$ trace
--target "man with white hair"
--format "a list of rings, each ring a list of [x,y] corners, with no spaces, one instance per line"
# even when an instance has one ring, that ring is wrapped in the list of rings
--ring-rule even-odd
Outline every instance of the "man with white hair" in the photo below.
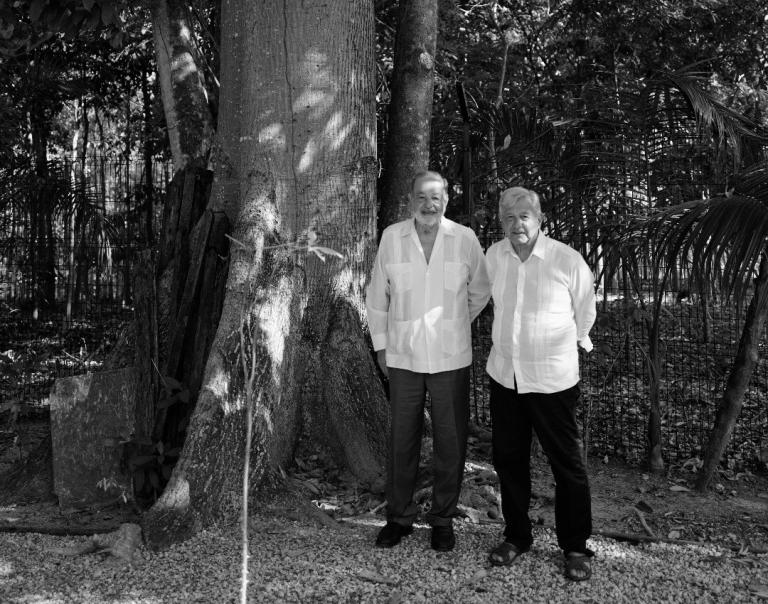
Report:
[[[486,254],[494,304],[493,345],[487,363],[487,371],[490,376],[493,460],[500,482],[502,510],[505,522],[504,541],[491,551],[489,559],[493,565],[509,565],[530,548],[533,539],[528,510],[531,495],[530,448],[534,429],[549,460],[556,483],[555,500],[556,533],[559,547],[565,552],[565,577],[578,581],[590,578],[593,552],[585,546],[591,532],[591,498],[575,412],[580,393],[579,384],[578,346],[589,352],[592,348],[589,333],[596,315],[593,274],[583,258],[576,250],[543,234],[539,229],[543,218],[539,196],[534,192],[518,186],[502,191],[499,204],[499,216],[506,238],[491,246]]]
[[[380,547],[393,547],[410,532],[418,511],[413,499],[421,445],[426,392],[430,394],[434,452],[432,502],[427,519],[432,527],[431,544],[434,550],[449,551],[456,545],[452,526],[462,482],[469,420],[469,368],[472,358],[470,324],[489,301],[490,291],[482,248],[473,231],[444,217],[448,196],[446,181],[438,172],[425,171],[414,175],[410,196],[412,217],[384,229],[365,299],[373,345],[382,372],[388,377],[391,409],[391,428],[387,474],[387,522],[375,541]]]

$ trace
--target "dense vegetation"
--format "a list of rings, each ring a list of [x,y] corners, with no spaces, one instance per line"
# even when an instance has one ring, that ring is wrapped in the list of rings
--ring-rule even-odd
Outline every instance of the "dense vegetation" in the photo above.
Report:
[[[703,456],[702,489],[724,452],[749,385],[764,329],[767,293],[768,179],[765,155],[768,20],[762,3],[701,0],[646,2],[506,0],[490,1],[438,2],[435,55],[414,45],[419,63],[434,77],[429,141],[429,166],[442,171],[453,185],[449,215],[474,227],[485,245],[500,235],[494,214],[499,190],[509,185],[524,184],[542,193],[549,232],[580,250],[596,269],[604,313],[597,328],[606,338],[598,351],[599,381],[641,379],[647,393],[642,405],[628,407],[644,417],[633,428],[649,432],[646,455],[653,470],[664,468],[663,444],[682,440],[662,437],[662,431],[684,420],[663,407],[669,384],[665,351],[667,306],[685,299],[702,310],[702,340],[708,342],[706,319],[717,303],[737,303],[733,321],[743,330],[729,360],[728,379],[714,396],[722,398],[716,418],[707,453],[683,443],[692,457]],[[239,58],[228,40],[220,3],[163,1],[163,15],[147,5],[107,0],[18,1],[0,3],[0,261],[0,296],[14,310],[22,308],[35,319],[62,314],[66,331],[77,313],[87,316],[94,297],[118,298],[128,308],[133,302],[130,274],[135,258],[126,247],[167,249],[170,232],[159,227],[174,211],[158,193],[157,165],[173,161],[176,169],[206,166],[221,171],[217,143],[246,127],[218,108],[225,89],[223,67]],[[386,149],[399,143],[394,125],[395,70],[406,83],[414,65],[396,59],[397,35],[412,3],[375,1],[378,157],[385,165]],[[195,81],[183,89],[166,86],[162,40],[169,14],[174,52],[183,49]],[[194,400],[202,378],[168,372],[168,377]],[[615,364],[617,357],[640,350],[640,362],[632,369]],[[635,339],[627,328],[611,344],[606,336],[629,325],[643,325],[643,336]],[[758,461],[763,442],[753,442],[751,461]],[[218,171],[213,192],[224,190]],[[119,282],[119,292],[102,284]],[[379,207],[396,201],[381,197]]]

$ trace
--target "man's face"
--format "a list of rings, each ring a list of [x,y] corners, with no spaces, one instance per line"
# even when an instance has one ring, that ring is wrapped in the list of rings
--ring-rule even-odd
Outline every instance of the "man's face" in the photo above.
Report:
[[[517,247],[520,246],[525,247],[534,243],[538,234],[541,223],[541,217],[529,200],[525,198],[518,198],[514,203],[506,202],[501,205],[500,214],[500,220],[504,229],[505,234],[512,244]]]
[[[415,182],[410,196],[412,213],[417,222],[426,226],[433,226],[439,223],[445,211],[447,204],[447,195],[442,181],[431,177],[424,177],[419,179]]]

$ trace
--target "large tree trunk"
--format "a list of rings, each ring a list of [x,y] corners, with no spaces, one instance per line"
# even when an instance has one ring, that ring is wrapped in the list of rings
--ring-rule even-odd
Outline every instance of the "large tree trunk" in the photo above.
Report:
[[[215,175],[209,211],[225,213],[234,225],[226,297],[182,455],[161,498],[144,518],[148,543],[156,548],[187,536],[216,519],[236,513],[243,469],[246,407],[251,404],[255,418],[251,473],[256,482],[272,467],[289,462],[301,430],[339,455],[364,482],[380,480],[385,452],[387,406],[364,330],[363,295],[375,243],[375,109],[373,47],[373,6],[368,0],[290,3],[271,1],[255,6],[242,0],[223,0],[221,86]],[[315,242],[345,254],[343,261],[331,256],[324,263],[306,248]]]
[[[379,188],[379,207],[378,226],[380,230],[404,217],[407,213],[411,177],[417,171],[427,169],[429,162],[430,130],[434,87],[434,60],[437,37],[438,0],[401,0],[400,4],[392,80],[385,154]]]
[[[53,242],[51,186],[47,152],[47,146],[50,126],[42,113],[32,109],[31,114],[31,135],[37,181],[33,189],[33,196],[30,211],[30,222],[32,229],[32,236],[30,242],[30,259],[33,288],[33,299],[34,303],[33,318],[38,319],[41,308],[46,308],[55,303],[55,262]]]
[[[762,257],[754,287],[754,293],[749,305],[733,368],[728,378],[726,389],[720,402],[715,421],[705,452],[703,464],[698,475],[696,485],[697,490],[704,491],[710,483],[726,449],[742,407],[745,393],[758,360],[759,347],[768,314],[768,261],[764,253]]]
[[[76,111],[76,122],[77,126],[73,135],[71,162],[71,179],[72,189],[79,193],[85,191],[85,157],[88,143],[87,138],[88,134],[87,119],[82,117],[87,113],[85,103],[81,100],[75,105]],[[71,325],[76,303],[75,293],[76,277],[76,228],[77,222],[76,217],[77,211],[73,209],[68,212],[65,227],[65,238],[67,245],[67,269],[66,308],[64,320],[64,326]]]
[[[142,270],[136,271],[137,287],[136,315],[134,325],[124,333],[106,365],[111,367],[133,364],[142,369],[142,376],[151,370],[153,375],[146,375],[144,389],[137,405],[141,412],[137,418],[137,433],[145,434],[148,417],[154,420],[144,444],[161,442],[166,451],[183,445],[187,426],[202,382],[205,365],[221,312],[229,260],[227,234],[230,225],[226,214],[206,209],[210,194],[212,173],[203,167],[211,143],[212,119],[203,82],[201,55],[196,46],[188,8],[177,0],[164,0],[153,5],[153,23],[159,82],[175,165],[175,175],[165,195],[162,229],[157,258],[143,257]],[[152,186],[149,148],[145,148],[145,180],[144,223],[147,243],[152,241]],[[175,399],[189,402],[169,407],[161,398],[161,385],[178,384],[183,391]],[[149,91],[144,78],[142,89],[145,97],[144,128],[149,126]],[[153,263],[157,273],[150,277],[147,270]]]
[[[200,71],[200,54],[193,35],[194,27],[189,21],[190,12],[187,3],[177,0],[156,0],[152,5],[152,15],[154,42],[157,62],[158,76],[175,171],[183,170],[193,160],[207,155],[214,130],[203,75]]]
[[[77,184],[77,200],[75,204],[72,241],[75,264],[74,268],[75,274],[72,278],[74,282],[73,301],[74,310],[78,310],[80,305],[80,296],[84,292],[87,299],[90,294],[88,290],[88,277],[90,260],[89,245],[87,238],[87,221],[88,205],[86,180],[87,176],[87,153],[90,131],[87,104],[83,103],[81,116],[82,144],[78,150],[77,162],[80,168],[80,179]]]

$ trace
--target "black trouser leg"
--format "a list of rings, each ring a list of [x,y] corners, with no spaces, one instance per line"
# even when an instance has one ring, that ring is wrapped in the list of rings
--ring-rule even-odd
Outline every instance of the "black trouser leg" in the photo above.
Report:
[[[556,530],[558,544],[566,553],[571,551],[586,552],[586,541],[591,533],[591,498],[579,433],[575,417],[575,411],[580,392],[578,385],[554,394],[531,394],[528,407],[532,423],[543,449],[549,459],[556,485],[555,500],[555,510]]]
[[[504,533],[505,539],[515,545],[522,551],[528,550],[532,542],[532,529],[528,513],[531,491],[530,454],[532,435],[532,424],[524,402],[516,390],[506,388],[490,378],[490,407],[492,423],[492,447],[493,463],[499,478],[502,510],[506,526]]]
[[[413,501],[413,496],[417,475],[423,429],[423,417],[426,388],[425,375],[401,369],[388,368],[389,380],[391,415],[386,495],[387,499],[387,520],[408,526],[412,525],[417,515],[417,507]]]
[[[427,519],[432,526],[446,526],[451,524],[456,513],[462,482],[468,432],[469,410],[469,367],[461,369],[426,375],[426,383],[431,399],[431,414],[433,433],[433,470],[434,478],[431,509]]]

